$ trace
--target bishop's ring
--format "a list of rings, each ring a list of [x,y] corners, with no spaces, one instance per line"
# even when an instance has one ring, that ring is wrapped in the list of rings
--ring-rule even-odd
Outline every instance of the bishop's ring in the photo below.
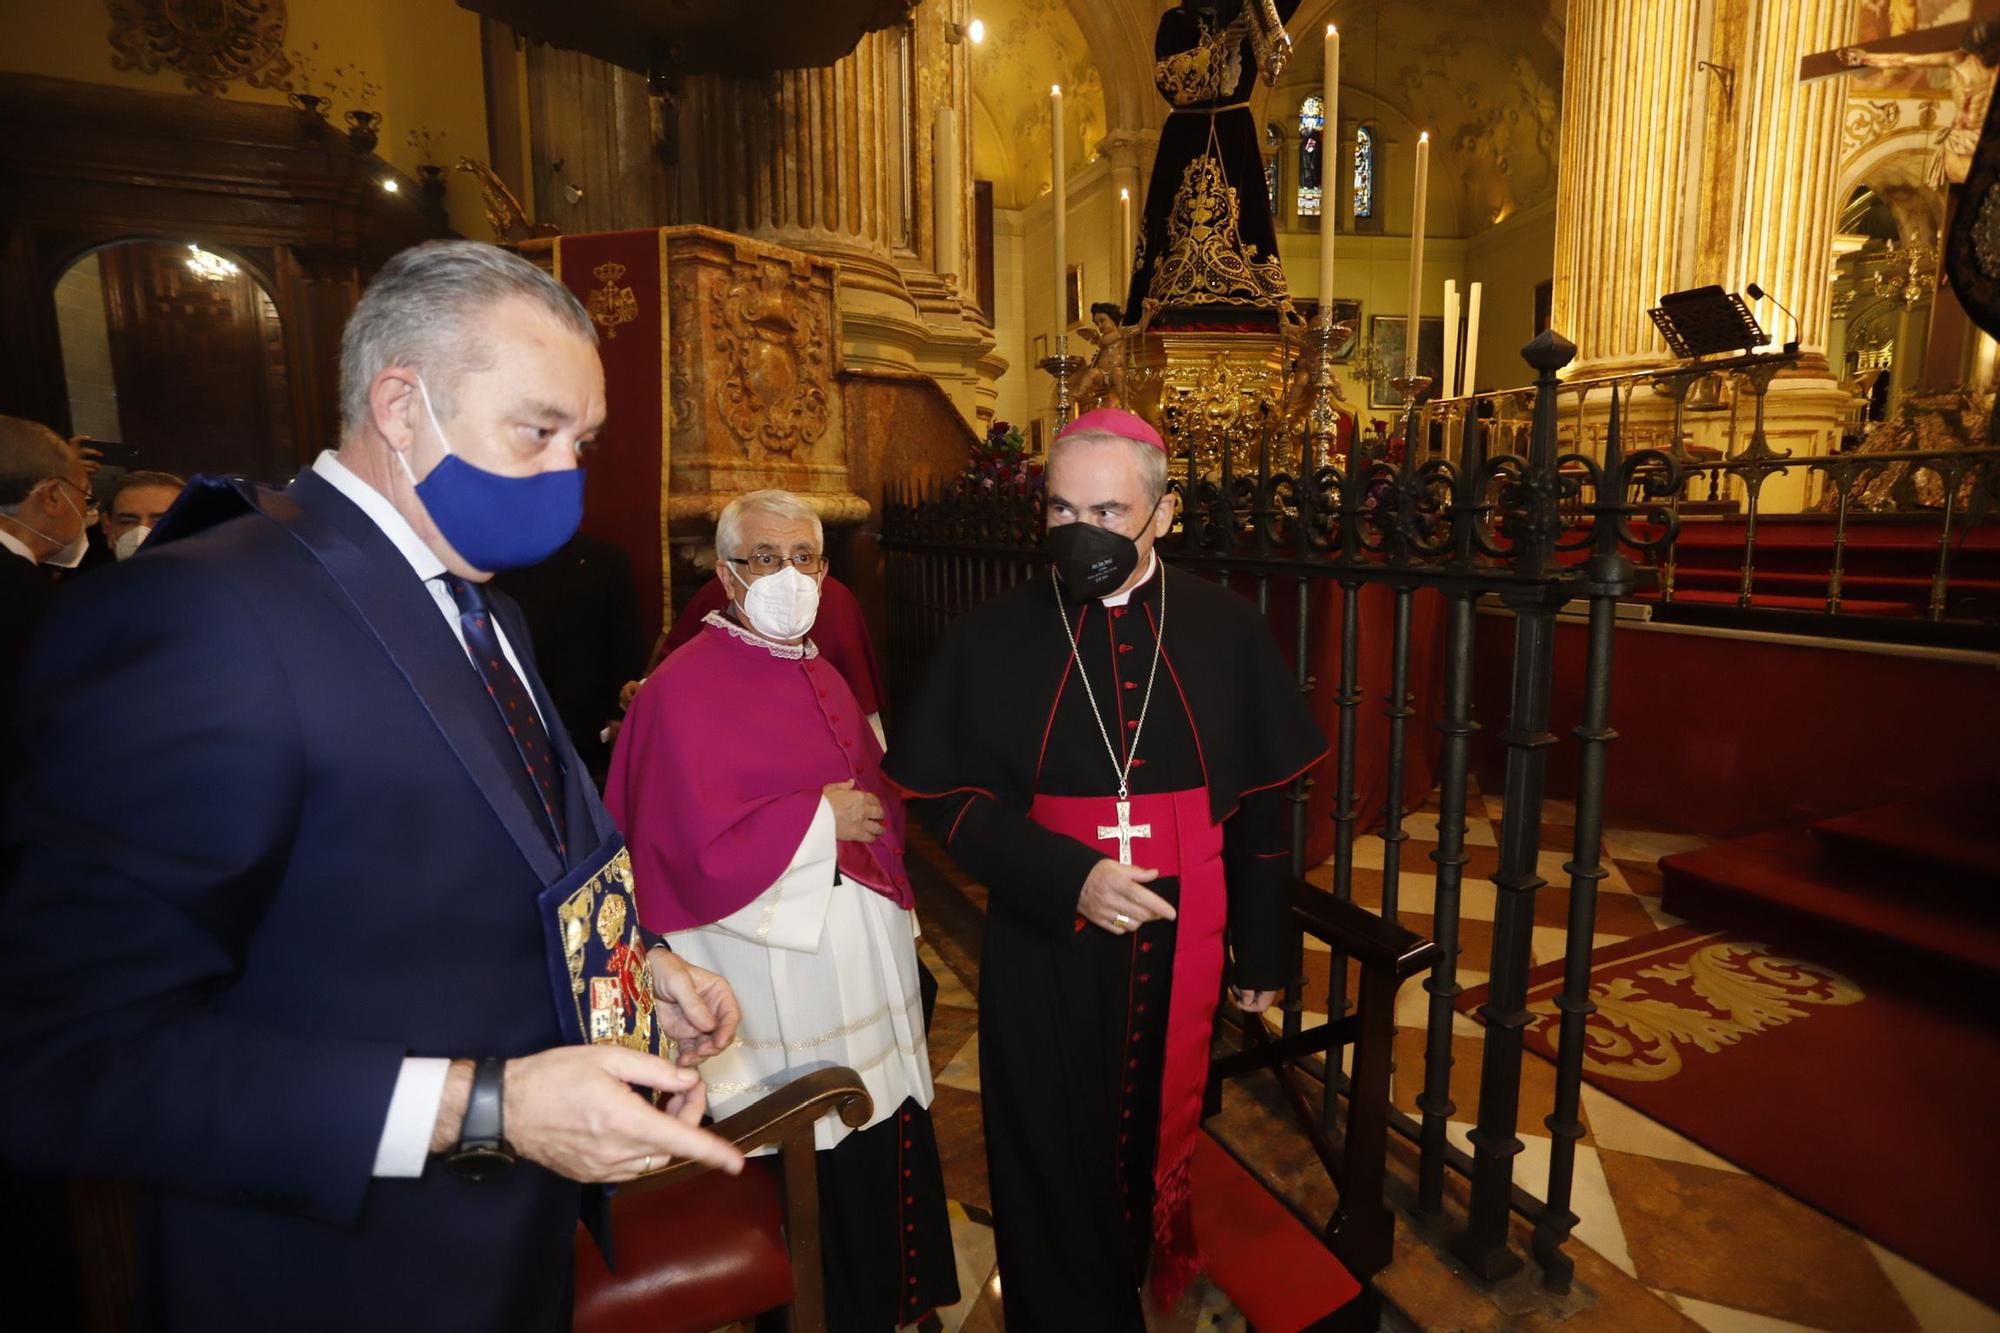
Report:
[[[1130,928],[1133,923],[1131,919],[1125,914],[1119,913],[1114,915],[1114,924],[1122,931]]]

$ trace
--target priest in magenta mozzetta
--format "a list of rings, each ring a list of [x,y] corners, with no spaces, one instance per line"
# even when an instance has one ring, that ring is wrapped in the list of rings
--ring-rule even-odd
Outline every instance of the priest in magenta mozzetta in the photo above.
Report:
[[[829,1325],[846,1333],[883,1333],[958,1301],[958,1287],[940,1166],[929,1114],[933,1093],[926,1043],[927,975],[917,960],[901,798],[882,776],[882,748],[850,686],[811,640],[826,565],[821,522],[804,502],[784,491],[763,490],[733,500],[718,519],[716,575],[727,595],[695,637],[670,654],[639,690],[617,739],[605,802],[628,839],[642,924],[666,936],[676,954],[728,977],[743,1007],[737,1040],[703,1067],[713,1114],[725,1117],[814,1069],[845,1065],[858,1071],[873,1100],[874,1118],[858,1132],[828,1115],[816,1127]]]
[[[1084,414],[1055,440],[1047,470],[1045,542],[1052,568],[961,617],[941,642],[921,692],[899,723],[887,770],[961,868],[990,891],[981,952],[980,1075],[1003,1304],[1009,1330],[1143,1331],[1142,1283],[1168,1305],[1201,1265],[1191,1222],[1190,1161],[1198,1128],[1213,1012],[1226,976],[1237,1008],[1261,1013],[1285,983],[1291,840],[1287,786],[1326,751],[1268,628],[1250,603],[1206,580],[1162,565],[1153,548],[1175,517],[1161,437],[1140,418],[1114,408]]]

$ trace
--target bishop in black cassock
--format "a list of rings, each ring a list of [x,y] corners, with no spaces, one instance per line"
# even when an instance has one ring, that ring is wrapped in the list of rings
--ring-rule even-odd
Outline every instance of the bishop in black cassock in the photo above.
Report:
[[[1264,622],[1243,598],[1159,562],[1151,548],[1172,522],[1159,436],[1135,416],[1108,408],[1080,418],[1057,443],[1047,476],[1051,552],[1063,576],[1033,579],[967,614],[948,633],[884,767],[894,783],[923,800],[918,812],[959,864],[989,889],[979,993],[981,1074],[988,1158],[1007,1325],[1013,1329],[1143,1330],[1139,1289],[1151,1265],[1158,1295],[1168,1300],[1200,1265],[1191,1230],[1188,1164],[1198,1126],[1213,1013],[1226,969],[1240,1007],[1261,1010],[1284,982],[1290,836],[1286,787],[1327,749]]]

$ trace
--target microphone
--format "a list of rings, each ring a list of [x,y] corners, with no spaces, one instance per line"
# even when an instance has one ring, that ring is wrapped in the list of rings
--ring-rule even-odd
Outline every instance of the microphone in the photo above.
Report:
[[[1769,297],[1777,308],[1792,320],[1794,338],[1784,345],[1784,351],[1788,354],[1797,352],[1799,348],[1798,336],[1800,325],[1796,315],[1774,297]],[[1755,282],[1746,283],[1745,292],[1754,300],[1766,299],[1769,294]]]

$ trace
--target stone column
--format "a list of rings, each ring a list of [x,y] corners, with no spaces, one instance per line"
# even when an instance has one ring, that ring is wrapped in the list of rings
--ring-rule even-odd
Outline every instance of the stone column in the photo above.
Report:
[[[921,8],[915,22],[866,35],[853,53],[831,66],[745,78],[709,76],[688,79],[679,112],[680,166],[671,192],[674,220],[717,227],[821,255],[839,264],[844,356],[849,367],[927,371],[945,381],[952,362],[964,373],[992,344],[991,334],[976,312],[968,268],[957,256],[971,249],[969,206],[961,210],[961,235],[940,248],[934,234],[933,155],[936,116],[956,119],[957,177],[969,199],[972,176],[968,46],[946,38],[967,0],[934,0]]]
[[[970,20],[970,0],[923,0],[910,21],[864,36],[852,52],[831,66],[747,76],[687,76],[664,116],[649,104],[642,77],[572,53],[530,53],[529,78],[534,102],[538,198],[564,201],[543,211],[568,233],[673,224],[703,225],[813,254],[837,263],[842,361],[849,370],[928,374],[939,382],[970,423],[980,398],[991,399],[993,335],[973,291],[972,141],[969,46],[953,28]],[[935,128],[939,116],[953,117],[961,203],[957,242],[937,243],[933,187]]]
[[[1797,339],[1802,353],[1799,364],[1773,382],[1767,404],[1766,433],[1771,447],[1803,456],[1827,454],[1836,444],[1849,397],[1837,387],[1826,354],[1831,312],[1832,247],[1839,205],[1837,186],[1848,77],[1799,82],[1801,57],[1847,44],[1855,36],[1855,0],[1760,0],[1746,9],[1735,99],[1733,201],[1724,271],[1712,279],[1737,292],[1753,281],[1773,297],[1755,304],[1759,319],[1776,345]],[[1796,511],[1813,498],[1819,484],[1802,469],[1770,478],[1759,501],[1766,511]]]
[[[1700,0],[1570,0],[1565,43],[1562,135],[1553,298],[1553,327],[1578,345],[1579,355],[1566,378],[1608,373],[1664,362],[1670,354],[1646,313],[1663,293],[1684,288],[1692,220],[1689,204],[1700,152],[1697,125],[1704,74],[1697,72]]]
[[[1854,0],[1761,0],[1749,9],[1735,97],[1737,142],[1727,272],[1719,279],[1731,291],[1754,281],[1797,315],[1797,326],[1769,300],[1757,305],[1760,320],[1778,344],[1797,338],[1804,354],[1796,375],[1825,378],[1831,298],[1832,244],[1840,201],[1835,197],[1848,78],[1799,82],[1800,58],[1849,43],[1855,32]]]

